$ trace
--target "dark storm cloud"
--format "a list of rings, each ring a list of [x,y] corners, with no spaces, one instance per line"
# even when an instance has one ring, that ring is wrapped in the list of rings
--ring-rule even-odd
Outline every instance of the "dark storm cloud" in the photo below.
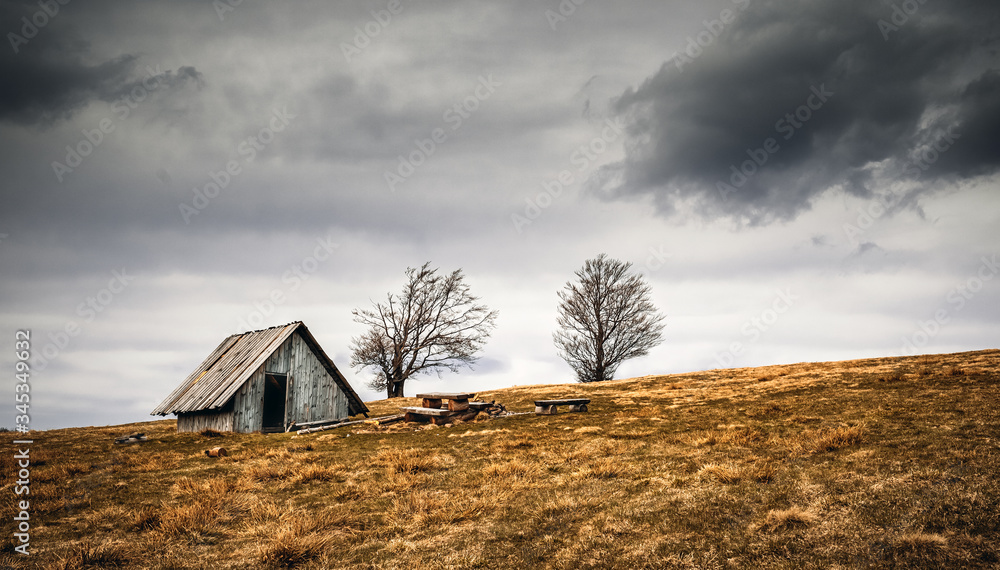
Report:
[[[1000,73],[995,69],[985,73],[978,79],[971,82],[963,91],[959,99],[960,111],[955,121],[961,126],[956,129],[961,138],[959,152],[943,153],[937,164],[939,171],[952,172],[962,176],[971,176],[987,173],[994,170],[1000,157]]]
[[[0,60],[0,76],[16,78],[0,95],[0,120],[21,124],[50,124],[55,121],[69,118],[78,110],[95,100],[112,102],[127,96],[144,84],[171,87],[184,82],[203,83],[202,75],[193,67],[187,66],[174,70],[161,71],[153,66],[141,70],[134,56],[123,56],[95,65],[89,65],[60,54],[52,57],[45,55],[31,58],[5,57]]]
[[[56,120],[69,118],[76,111],[95,99],[104,99],[123,88],[136,63],[134,57],[124,56],[96,65],[88,65],[80,61],[66,58],[64,54],[51,51],[34,55],[17,55],[0,51],[0,75],[12,79],[0,94],[0,120],[23,124],[50,123]]]
[[[895,13],[893,5],[858,0],[849,2],[733,1],[729,25],[716,18],[677,42],[679,52],[639,87],[626,90],[615,102],[615,111],[627,120],[629,136],[625,160],[604,170],[594,182],[608,196],[652,194],[661,212],[671,213],[683,202],[707,217],[728,216],[753,224],[791,218],[809,208],[814,197],[837,184],[853,195],[868,196],[873,192],[872,163],[881,163],[892,176],[917,176],[913,160],[934,143],[948,152],[926,152],[934,161],[916,162],[925,183],[943,177],[990,173],[1000,164],[1000,84],[997,28],[1000,5],[984,2],[904,2],[913,14]]]
[[[90,43],[61,28],[69,17],[58,14],[47,19],[35,18],[34,21],[45,22],[45,26],[25,29],[25,17],[30,22],[40,9],[37,3],[8,3],[0,5],[0,19],[7,28],[6,43],[0,51],[0,77],[4,77],[4,87],[0,94],[0,121],[26,125],[38,124],[49,125],[56,121],[70,119],[74,113],[95,100],[110,102],[126,97],[144,81],[159,80],[158,86],[170,86],[191,81],[200,84],[204,81],[201,75],[194,67],[182,67],[175,72],[141,65],[136,54],[126,54],[98,62],[91,62]]]

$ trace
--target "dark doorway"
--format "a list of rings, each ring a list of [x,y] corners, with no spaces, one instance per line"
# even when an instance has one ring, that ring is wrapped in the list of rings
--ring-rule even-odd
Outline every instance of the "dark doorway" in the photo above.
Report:
[[[273,374],[267,373],[265,377],[265,382],[263,398],[262,432],[267,433],[284,432],[287,376],[282,374]]]

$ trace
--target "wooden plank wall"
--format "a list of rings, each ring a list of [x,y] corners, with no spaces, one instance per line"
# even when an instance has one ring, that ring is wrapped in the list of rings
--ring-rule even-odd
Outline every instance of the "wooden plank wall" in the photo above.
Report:
[[[234,405],[232,425],[232,431],[244,433],[258,431],[262,428],[263,414],[264,368],[263,366],[252,375],[236,393],[233,398]]]
[[[233,431],[233,413],[232,409],[224,409],[205,412],[200,412],[182,413],[178,415],[178,432],[200,432],[206,429],[212,429],[218,431]]]
[[[289,369],[289,362],[292,349],[292,337],[289,337],[276,349],[264,364],[264,369],[267,373],[282,374],[287,374]]]
[[[287,340],[289,358],[288,362],[289,386],[288,403],[286,409],[286,423],[292,423],[331,419],[342,419],[348,417],[347,398],[323,365],[299,334],[295,333]]]

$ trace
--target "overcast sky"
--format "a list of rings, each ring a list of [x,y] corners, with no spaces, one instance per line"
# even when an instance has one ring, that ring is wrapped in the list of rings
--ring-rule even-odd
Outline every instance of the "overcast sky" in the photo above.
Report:
[[[444,272],[463,267],[473,292],[501,315],[476,370],[411,379],[405,393],[441,389],[473,391],[513,385],[574,381],[552,344],[558,290],[588,258],[603,252],[629,262],[646,277],[667,320],[663,345],[619,368],[618,377],[753,365],[996,348],[1000,321],[1000,16],[996,1],[753,0],[609,2],[595,0],[292,2],[142,0],[138,2],[52,2],[48,12],[36,2],[2,2],[0,124],[3,207],[0,211],[0,314],[5,342],[0,365],[13,376],[15,330],[32,331],[31,426],[37,429],[140,421],[229,334],[302,319],[364,400],[382,396],[366,387],[369,373],[350,369],[349,339],[363,332],[350,313],[402,288],[405,269],[429,261]],[[13,426],[13,400],[0,423]]]

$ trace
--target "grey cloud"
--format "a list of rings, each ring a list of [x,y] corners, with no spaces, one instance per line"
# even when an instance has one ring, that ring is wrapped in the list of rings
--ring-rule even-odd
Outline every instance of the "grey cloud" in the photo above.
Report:
[[[78,54],[86,48],[81,44],[52,42],[34,51],[26,50],[19,54],[0,50],[0,76],[11,78],[0,95],[0,120],[14,124],[47,126],[61,120],[68,120],[78,111],[93,101],[113,102],[137,93],[142,99],[147,96],[146,91],[136,91],[153,85],[156,90],[190,84],[200,87],[205,84],[203,75],[193,66],[183,66],[175,70],[160,71],[159,67],[139,65],[138,56],[127,54],[93,65],[85,63]]]
[[[115,89],[100,94],[99,99],[108,102],[131,96],[135,90],[140,88],[147,89],[148,85],[157,90],[164,87],[168,89],[190,84],[200,88],[205,85],[204,75],[192,66],[181,66],[176,71],[170,70],[163,71],[157,66],[146,66],[142,71],[142,77],[124,82]]]
[[[127,79],[136,65],[135,56],[124,56],[95,65],[89,65],[62,52],[48,51],[33,55],[23,53],[18,55],[0,49],[0,75],[10,78],[0,96],[0,120],[21,124],[50,124],[55,121],[69,118],[78,110],[94,99],[104,99],[121,90],[127,83]]]
[[[0,93],[0,121],[16,124],[49,126],[56,122],[71,119],[75,113],[94,101],[112,102],[128,95],[145,81],[159,80],[158,87],[191,83],[201,86],[204,80],[201,73],[189,65],[175,70],[160,71],[158,67],[141,64],[139,55],[127,52],[113,57],[99,57],[94,54],[91,42],[81,37],[73,16],[60,13],[45,19],[45,25],[37,28],[33,35],[23,35],[23,18],[31,19],[41,10],[37,2],[5,2],[0,5],[0,21],[5,22],[7,43],[0,51],[0,77],[4,77],[4,88]]]
[[[1000,72],[994,69],[988,71],[965,87],[959,99],[958,106],[960,110],[956,119],[958,138],[956,144],[958,152],[943,152],[936,164],[937,171],[943,173],[954,173],[964,177],[986,174],[995,170],[997,164],[1000,160]]]
[[[652,195],[661,213],[674,213],[682,201],[706,217],[730,217],[753,225],[791,218],[810,208],[813,198],[837,185],[851,195],[870,196],[876,184],[869,165],[887,161],[903,174],[912,154],[949,128],[956,128],[963,138],[922,174],[926,183],[946,176],[965,176],[993,172],[1000,163],[996,134],[1000,133],[1000,86],[996,68],[998,6],[977,2],[925,4],[898,29],[883,37],[878,21],[891,21],[893,7],[864,1],[804,3],[787,0],[766,0],[750,4],[728,28],[691,60],[670,60],[640,86],[626,90],[616,101],[615,112],[627,121],[629,137],[624,161],[607,167],[591,184],[606,196]],[[751,159],[751,152],[767,159],[762,166],[748,164],[746,180],[732,171]],[[770,137],[776,143],[765,156],[757,152]],[[704,30],[693,29],[691,38]]]

